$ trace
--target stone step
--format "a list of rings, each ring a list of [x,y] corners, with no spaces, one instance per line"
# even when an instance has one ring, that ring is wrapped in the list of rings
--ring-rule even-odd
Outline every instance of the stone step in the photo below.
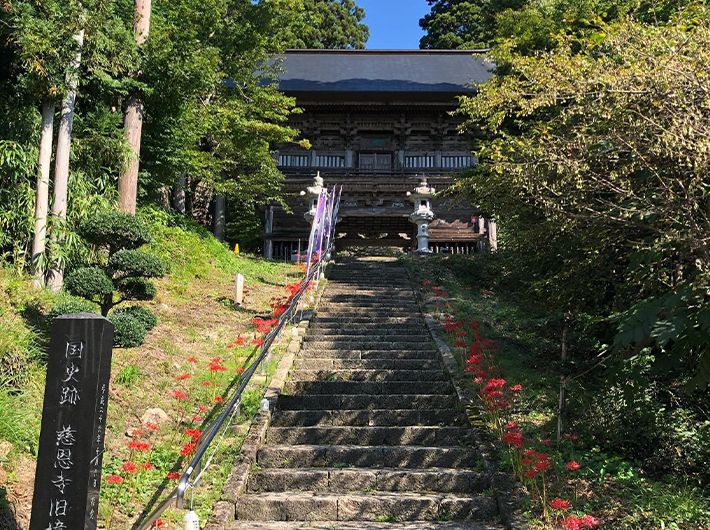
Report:
[[[326,322],[317,321],[317,324],[309,333],[324,331],[336,331],[340,330],[344,332],[355,331],[363,331],[372,332],[396,330],[401,334],[406,333],[416,333],[426,329],[423,322],[402,322],[386,323],[382,324],[378,323],[348,323]]]
[[[265,445],[257,451],[257,464],[264,468],[300,468],[323,467],[378,467],[386,463],[389,468],[422,468],[435,467],[460,468],[475,468],[480,461],[476,451],[467,447],[389,446],[329,445]]]
[[[343,521],[375,521],[379,518],[392,517],[399,521],[450,519],[455,520],[487,520],[497,515],[497,504],[495,498],[480,496],[427,495],[402,493],[346,494],[324,493],[263,493],[256,495],[244,495],[237,501],[236,514],[238,520],[324,521],[328,520]]]
[[[434,409],[383,409],[317,410],[277,410],[271,423],[273,427],[320,426],[349,426],[353,427],[364,426],[443,426],[466,425],[465,415],[460,410]]]
[[[349,359],[327,358],[310,359],[306,358],[299,358],[294,361],[294,368],[297,370],[319,370],[342,369],[369,369],[376,370],[389,369],[412,370],[426,370],[441,369],[441,363],[435,360],[390,359]]]
[[[419,343],[426,339],[428,347],[432,348],[431,343],[431,336],[423,330],[416,334],[398,333],[396,327],[389,332],[374,332],[360,331],[352,333],[345,333],[319,334],[315,333],[308,336],[305,341],[306,344],[317,342],[330,341],[336,341],[341,343],[366,342],[370,343],[375,342],[398,343],[402,344]]]
[[[396,381],[447,381],[448,377],[443,371],[443,369],[435,370],[415,370],[393,369],[378,370],[376,369],[343,369],[321,370],[302,370],[299,369],[290,371],[290,378],[294,381],[364,381],[373,382]]]
[[[318,359],[361,359],[365,360],[374,359],[433,360],[439,360],[438,354],[432,350],[364,350],[354,349],[316,349],[304,348],[301,354],[301,358]]]
[[[401,394],[397,395],[342,395],[338,394],[328,395],[288,395],[282,394],[279,398],[277,404],[279,410],[362,410],[384,409],[388,410],[397,409],[438,409],[455,410],[458,405],[458,398],[454,395]]]
[[[339,349],[378,350],[398,350],[421,351],[433,351],[431,340],[424,343],[420,342],[400,341],[382,341],[370,340],[364,341],[360,339],[339,339],[337,340],[308,340],[303,344],[311,350],[316,350],[320,349],[324,350]]]
[[[384,310],[389,309],[411,309],[418,308],[418,304],[408,298],[409,299],[394,300],[388,297],[387,301],[372,301],[344,300],[322,299],[319,306],[319,310],[332,308],[333,309],[360,308],[376,308]]]
[[[369,324],[373,323],[384,324],[411,323],[424,325],[420,313],[413,313],[405,316],[398,316],[392,317],[386,316],[375,319],[365,316],[339,316],[335,315],[327,316],[319,313],[314,321],[314,325],[329,324]]]
[[[361,338],[367,337],[407,336],[417,340],[430,339],[430,335],[427,330],[421,327],[413,326],[407,326],[391,325],[387,327],[370,328],[356,327],[318,327],[309,332],[309,338],[316,340],[315,337],[327,337],[321,340],[329,340],[334,337],[342,338],[353,337]]]
[[[263,469],[250,475],[247,488],[249,492],[273,492],[296,491],[331,492],[371,491],[406,492],[479,493],[490,487],[490,482],[483,472],[445,468],[411,469],[379,468],[307,468],[305,469]]]
[[[451,446],[468,443],[470,436],[470,431],[462,427],[418,426],[395,427],[313,426],[309,427],[271,427],[267,433],[267,443],[279,445],[300,445],[305,444],[314,445],[321,445],[328,444],[332,445],[357,443],[359,445],[412,445],[435,446]]]
[[[410,382],[388,381],[381,382],[359,381],[287,381],[284,386],[284,393],[291,394],[399,394],[421,393],[426,394],[449,394],[453,393],[452,385],[448,382]]]
[[[504,526],[493,523],[483,524],[472,522],[447,522],[419,521],[403,522],[395,524],[386,522],[356,521],[323,521],[305,522],[293,521],[289,522],[275,521],[264,522],[252,521],[245,522],[239,521],[231,521],[223,530],[506,530]]]

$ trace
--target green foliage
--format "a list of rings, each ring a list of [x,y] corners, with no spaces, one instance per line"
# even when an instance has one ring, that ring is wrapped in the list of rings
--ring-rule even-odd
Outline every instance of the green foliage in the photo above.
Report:
[[[703,387],[710,379],[706,336],[710,325],[708,305],[708,255],[702,242],[710,228],[704,185],[699,185],[710,162],[707,125],[709,117],[704,95],[710,88],[705,81],[694,80],[695,72],[710,70],[706,50],[710,43],[707,7],[697,4],[666,26],[643,24],[630,19],[610,24],[599,21],[596,33],[560,35],[555,49],[528,58],[504,46],[495,52],[508,66],[504,74],[482,88],[478,97],[463,99],[461,111],[492,134],[492,140],[481,144],[482,163],[460,182],[460,189],[473,193],[488,214],[500,217],[505,250],[514,263],[510,273],[554,313],[571,311],[607,320],[606,331],[597,336],[600,344],[615,344],[611,351],[633,355],[648,347],[653,348],[656,368],[690,387]],[[544,241],[545,245],[531,245],[530,241]]]
[[[111,269],[122,277],[138,277],[155,278],[164,276],[167,272],[165,263],[161,259],[154,255],[140,250],[121,250],[113,254],[109,259],[108,264]]]
[[[112,313],[108,317],[115,327],[114,332],[114,345],[118,347],[123,347],[127,348],[139,346],[145,342],[146,330],[143,323],[130,314]]]
[[[76,296],[82,297],[88,300],[99,302],[107,296],[111,296],[114,290],[114,285],[110,278],[105,271],[98,267],[84,267],[70,272],[65,280],[65,289],[70,293]]]
[[[121,370],[117,375],[115,380],[117,384],[123,386],[127,388],[132,388],[140,376],[140,372],[137,366],[130,364],[121,369]]]
[[[0,388],[0,439],[12,443],[14,449],[34,455],[37,451],[40,431],[40,418],[38,414],[27,413],[30,409],[41,410],[41,408],[35,408],[36,403],[29,404],[30,392],[18,394],[17,392],[10,393],[6,388]]]
[[[134,300],[145,301],[152,300],[157,294],[157,290],[151,282],[142,278],[126,278],[115,282],[116,290],[123,294],[125,298]]]
[[[145,307],[133,305],[133,306],[122,307],[115,310],[113,314],[126,314],[131,316],[140,322],[144,327],[148,331],[152,330],[158,323],[158,319],[156,315]]]
[[[366,14],[363,8],[357,5],[356,0],[303,0],[303,7],[301,13],[295,16],[290,30],[291,34],[286,39],[286,46],[290,48],[305,49],[364,49],[369,36],[369,27],[362,22]]]
[[[55,303],[47,313],[46,318],[48,323],[58,316],[66,314],[77,313],[92,313],[96,312],[96,305],[84,299],[72,299],[74,298]]]
[[[144,220],[138,216],[116,211],[106,211],[94,215],[86,220],[79,228],[78,233],[89,243],[101,247],[110,247],[114,253],[118,249],[135,249],[152,241],[148,226]]]

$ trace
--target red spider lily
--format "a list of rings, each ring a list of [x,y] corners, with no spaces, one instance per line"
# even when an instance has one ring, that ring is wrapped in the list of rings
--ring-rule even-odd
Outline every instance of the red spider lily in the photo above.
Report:
[[[545,471],[549,469],[550,467],[549,463],[545,461],[537,461],[539,462],[535,463],[535,468],[540,471]]]
[[[570,461],[566,466],[567,470],[570,471],[575,471],[581,468],[581,466],[578,462],[574,461]]]
[[[191,454],[194,449],[195,449],[196,445],[195,443],[188,443],[184,445],[183,446],[180,452],[180,455],[185,456]]]
[[[432,282],[427,280],[423,280],[425,281],[422,281],[422,285],[426,287],[427,286],[428,286],[432,285]]]
[[[126,461],[122,466],[122,470],[127,473],[131,474],[136,472],[137,470],[135,463],[131,461]]]
[[[120,476],[115,474],[111,475],[109,475],[106,479],[109,484],[122,484],[124,479]]]
[[[235,344],[231,343],[227,345],[227,348],[230,349],[234,347],[234,345]]]
[[[202,384],[204,386],[210,386],[213,384],[209,381],[203,381]]]
[[[214,399],[214,401],[218,403],[222,403],[224,400],[224,398],[220,396],[216,396]]]
[[[190,378],[191,376],[191,374],[189,373],[185,373],[181,375],[176,377],[177,380],[180,381],[186,380]]]
[[[131,450],[140,451],[147,451],[150,449],[150,445],[151,444],[133,441],[127,444],[128,446]]]
[[[590,529],[598,525],[599,521],[591,515],[586,515],[581,518],[574,516],[568,516],[563,522],[563,526],[564,530],[581,530],[586,528]]]
[[[278,319],[272,319],[266,320],[258,318],[252,319],[252,324],[254,324],[258,333],[265,333],[269,332],[272,327],[278,324]]]
[[[578,441],[578,436],[575,434],[564,434],[564,439],[570,441],[574,442]]]
[[[192,418],[191,418],[194,423],[201,423],[202,421],[201,417],[197,415],[193,415]]]
[[[525,477],[529,478],[533,478],[537,476],[538,476],[538,471],[534,470],[531,469],[524,472]]]
[[[551,439],[549,438],[543,438],[545,439],[541,439],[540,441],[543,446],[549,446],[551,443]]]
[[[251,344],[256,345],[262,345],[264,341],[262,340],[264,339],[253,339],[251,342]]]
[[[173,393],[173,398],[174,398],[179,401],[185,400],[187,399],[187,395],[181,390],[175,390]]]
[[[502,435],[502,440],[509,444],[521,449],[526,444],[523,436],[522,433],[515,431],[511,431],[506,433]]]
[[[464,330],[459,330],[457,333],[457,334],[459,337],[463,337],[467,335],[467,332]]]
[[[195,356],[192,356],[187,359],[188,362],[195,363],[197,362],[197,360]]]
[[[502,388],[506,385],[506,381],[503,379],[499,379],[491,378],[493,379],[489,379],[484,389],[486,391],[492,391],[497,389]]]
[[[146,423],[145,426],[147,428],[151,430],[156,431],[160,428],[159,427],[157,424],[150,423]]]
[[[506,429],[513,430],[511,429],[516,429],[518,428],[518,424],[515,422],[511,421],[506,425]]]
[[[239,346],[243,346],[245,343],[245,338],[241,336],[240,336],[235,340],[235,344]]]
[[[533,460],[532,460],[529,458],[524,458],[520,460],[522,464],[528,466],[533,464]]]
[[[566,510],[570,508],[571,504],[570,502],[565,500],[559,499],[555,499],[549,503],[552,508],[558,510]]]
[[[188,436],[190,436],[193,442],[196,442],[200,437],[202,433],[202,431],[198,429],[187,429],[183,432]]]
[[[213,372],[223,371],[227,371],[228,369],[223,365],[219,364],[216,362],[211,362],[209,365],[209,370]]]
[[[181,475],[179,473],[175,472],[171,472],[166,475],[166,478],[172,480],[176,480],[180,479]]]
[[[454,346],[459,347],[463,347],[464,349],[467,345],[465,341],[458,340],[454,342]]]
[[[141,464],[140,468],[143,470],[150,470],[155,469],[155,466],[151,463],[148,462],[146,463]]]
[[[245,369],[243,368],[237,368],[236,371],[236,373],[240,374],[244,373]]]
[[[204,413],[205,412],[208,410],[208,407],[204,405],[200,404],[197,405],[197,406],[200,411]]]
[[[166,525],[162,519],[157,519],[151,526],[151,528],[160,528]]]
[[[519,392],[523,390],[523,388],[521,385],[517,384],[517,385],[512,386],[511,385],[510,390],[514,392]]]

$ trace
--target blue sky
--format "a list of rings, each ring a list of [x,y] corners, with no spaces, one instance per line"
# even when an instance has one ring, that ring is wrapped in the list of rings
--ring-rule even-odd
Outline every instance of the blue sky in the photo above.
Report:
[[[418,23],[421,18],[431,10],[426,0],[356,0],[356,3],[365,9],[367,15],[364,21],[370,28],[370,37],[367,43],[367,49],[414,49],[419,48],[419,41],[424,34]]]

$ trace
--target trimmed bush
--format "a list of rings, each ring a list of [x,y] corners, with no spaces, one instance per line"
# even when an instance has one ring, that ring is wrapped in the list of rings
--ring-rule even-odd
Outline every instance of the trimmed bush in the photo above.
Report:
[[[108,320],[112,322],[115,327],[114,332],[114,346],[121,347],[134,347],[139,346],[144,343],[147,331],[143,324],[133,316],[129,314],[120,314],[114,313],[108,316]]]
[[[69,299],[61,302],[55,303],[46,315],[46,321],[49,323],[58,316],[66,314],[77,313],[96,313],[96,305],[84,299]]]
[[[114,286],[112,281],[103,270],[97,267],[86,267],[75,270],[68,275],[65,281],[65,287],[68,292],[74,295],[91,300],[98,298],[104,298],[113,294]]]
[[[116,282],[116,289],[128,299],[143,301],[152,300],[157,294],[157,290],[152,283],[142,278],[127,278]]]
[[[164,276],[166,272],[166,267],[162,260],[156,256],[152,254],[138,250],[120,250],[111,256],[109,260],[109,266],[117,273],[127,276],[135,276],[151,278],[160,277]]]
[[[143,307],[133,305],[135,306],[122,307],[114,311],[114,315],[125,314],[130,315],[141,323],[147,331],[151,330],[158,324],[158,318],[153,312]]]
[[[117,211],[110,211],[97,214],[91,217],[80,226],[78,232],[87,242],[100,246],[107,246],[115,251],[115,249],[135,249],[152,241],[148,225],[137,216]]]

